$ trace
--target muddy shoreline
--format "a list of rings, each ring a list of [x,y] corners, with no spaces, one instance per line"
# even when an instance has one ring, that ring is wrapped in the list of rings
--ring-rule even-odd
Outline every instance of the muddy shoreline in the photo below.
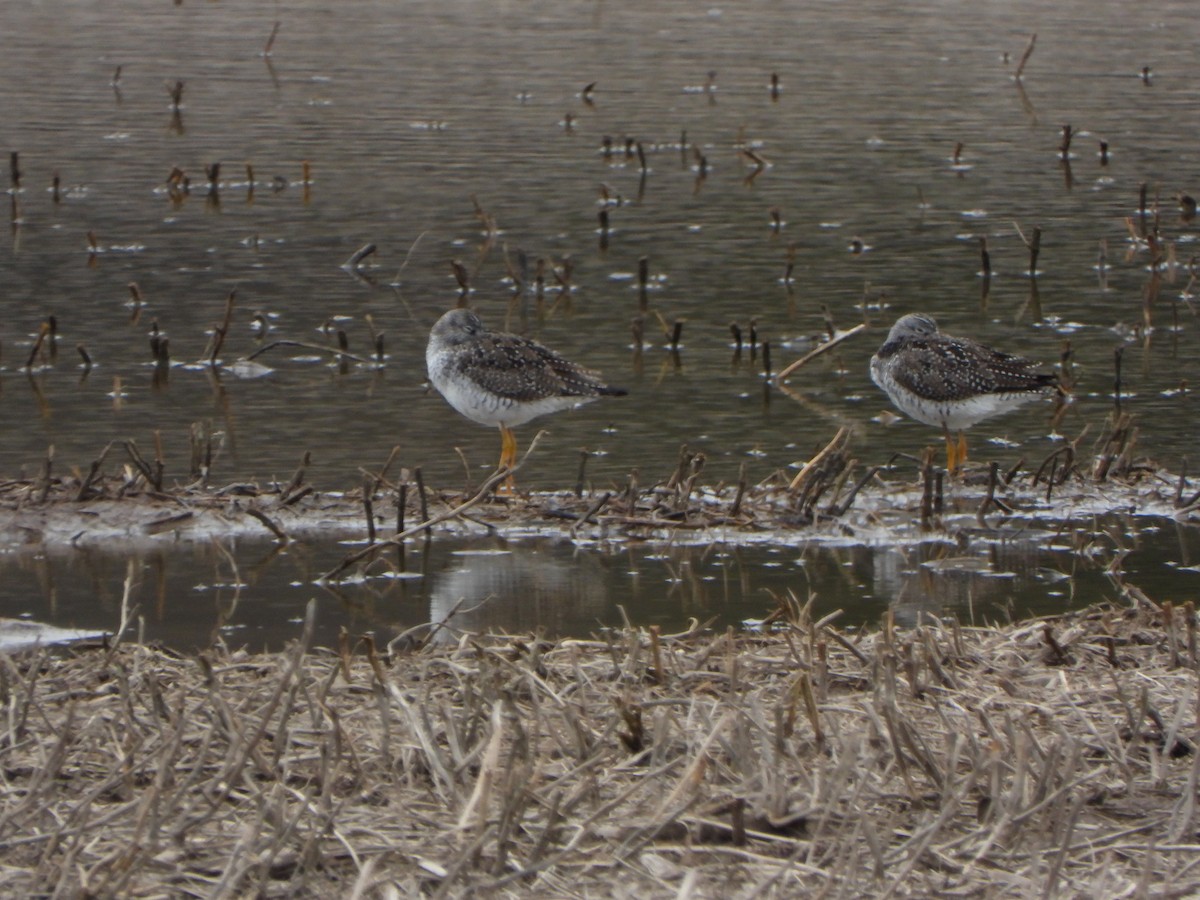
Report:
[[[276,541],[356,538],[378,543],[427,533],[498,534],[508,537],[555,535],[578,541],[785,542],[796,536],[849,543],[913,543],[950,534],[998,532],[1110,513],[1194,521],[1200,514],[1200,494],[1185,476],[1163,470],[1146,460],[1129,464],[1121,471],[1096,474],[1101,461],[1063,473],[974,467],[953,479],[927,463],[923,468],[907,463],[856,471],[835,439],[793,478],[779,472],[758,484],[703,484],[696,455],[684,458],[672,476],[643,486],[632,476],[626,485],[499,496],[491,489],[501,480],[498,473],[468,490],[427,489],[404,472],[395,481],[380,476],[366,486],[345,491],[319,491],[300,481],[288,485],[239,483],[216,487],[184,486],[154,489],[138,475],[0,481],[0,548],[9,552],[120,543],[131,547],[162,542],[259,538]],[[844,457],[829,465],[831,446]]]

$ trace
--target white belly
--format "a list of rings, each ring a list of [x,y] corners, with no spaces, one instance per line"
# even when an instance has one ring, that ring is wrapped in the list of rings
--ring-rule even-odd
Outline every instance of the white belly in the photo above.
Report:
[[[885,392],[891,401],[901,412],[922,423],[954,432],[964,430],[983,420],[1012,410],[1040,396],[1039,392],[983,393],[962,400],[940,401],[923,399],[897,384],[886,367],[873,360],[870,371],[872,378]]]
[[[474,382],[446,363],[446,357],[427,355],[428,373],[432,384],[453,408],[466,417],[480,424],[494,426],[516,427],[543,415],[575,407],[591,401],[594,397],[555,396],[530,400],[515,400],[494,394],[481,388]]]
[[[474,384],[465,384],[453,379],[440,381],[430,378],[434,385],[452,407],[467,418],[484,425],[514,427],[521,425],[543,415],[575,407],[596,398],[554,397],[525,401],[518,401],[497,396],[478,389]]]

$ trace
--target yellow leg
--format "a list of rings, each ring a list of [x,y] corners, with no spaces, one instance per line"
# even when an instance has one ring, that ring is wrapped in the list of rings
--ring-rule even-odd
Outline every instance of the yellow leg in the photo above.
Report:
[[[957,460],[960,467],[966,463],[968,456],[967,442],[965,436],[965,432],[959,431]]]
[[[502,440],[502,450],[499,464],[500,468],[511,468],[516,464],[517,452],[517,444],[515,435],[511,429],[504,425],[500,425]],[[510,494],[514,491],[515,482],[511,474],[499,487],[497,493],[502,494]]]
[[[958,465],[957,454],[957,447],[953,437],[948,429],[944,429],[944,435],[946,444],[947,456],[947,472],[952,475],[956,473]]]

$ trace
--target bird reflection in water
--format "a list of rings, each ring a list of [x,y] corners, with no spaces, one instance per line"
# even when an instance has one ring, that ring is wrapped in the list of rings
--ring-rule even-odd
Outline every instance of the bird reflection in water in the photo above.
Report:
[[[453,567],[433,576],[430,598],[430,622],[439,626],[433,639],[440,642],[454,641],[464,633],[498,632],[515,633],[541,632],[549,636],[586,634],[607,620],[610,607],[602,563],[596,554],[580,554],[566,561],[536,544],[523,543],[455,553],[448,562]]]

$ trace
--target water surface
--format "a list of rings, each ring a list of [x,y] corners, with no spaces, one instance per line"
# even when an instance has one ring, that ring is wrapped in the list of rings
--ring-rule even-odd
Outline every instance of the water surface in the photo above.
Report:
[[[1122,403],[1141,423],[1143,447],[1175,469],[1193,446],[1191,391],[1200,362],[1188,281],[1196,223],[1181,219],[1176,194],[1195,193],[1200,150],[1185,126],[1200,100],[1194,57],[1197,25],[1190,4],[777,2],[717,6],[686,3],[181,3],[63,0],[12,6],[0,42],[4,147],[21,155],[9,240],[0,243],[0,477],[37,474],[51,445],[56,470],[85,469],[110,440],[162,441],[169,480],[190,480],[189,431],[198,422],[222,441],[211,482],[287,479],[306,450],[317,487],[346,489],[398,447],[398,463],[450,487],[487,473],[498,455],[498,436],[459,417],[423,385],[427,328],[459,298],[451,261],[470,270],[470,302],[490,324],[534,335],[627,387],[630,395],[556,416],[522,480],[529,488],[573,485],[586,447],[588,484],[602,490],[638,469],[644,482],[667,476],[683,442],[707,453],[706,481],[757,480],[807,457],[843,423],[854,426],[855,454],[867,465],[922,448],[938,436],[908,420],[885,425],[887,401],[868,379],[867,360],[893,318],[914,309],[933,313],[945,327],[1055,364],[1070,341],[1077,401],[1055,432],[1047,403],[973,429],[975,459],[1039,460],[1088,427],[1096,437],[1113,407],[1115,349],[1122,348]],[[221,357],[229,364],[280,338],[329,347],[344,330],[351,351],[369,358],[372,333],[384,332],[385,364],[336,366],[327,352],[277,346],[256,358],[271,370],[254,379],[198,366],[232,290],[237,300]],[[761,347],[733,354],[730,323],[769,342],[776,371],[826,329],[827,316],[844,329],[868,316],[878,326],[793,377],[790,395],[764,387]],[[169,337],[172,369],[155,372],[147,338],[154,324]],[[55,316],[58,352],[29,358],[40,325]],[[1150,248],[1130,238],[1157,223],[1164,267],[1152,273]],[[1042,229],[1038,277],[1029,278],[1026,240]],[[365,243],[379,247],[358,274],[340,268]],[[190,193],[172,196],[166,181],[176,167],[190,179]],[[1012,76],[1033,31],[1038,39],[1020,84]],[[679,352],[668,352],[663,327],[684,322]],[[979,238],[986,238],[995,275],[981,279]],[[635,279],[643,256],[652,279],[643,303]],[[630,588],[614,586],[603,603],[632,605]],[[647,347],[633,349],[630,323],[641,316]],[[173,111],[166,86],[184,82],[181,107]],[[1075,133],[1067,159],[1059,152],[1064,124]],[[7,565],[0,589],[18,608]],[[276,20],[281,24],[269,58],[261,52]],[[570,260],[569,292],[552,274]],[[209,577],[179,563],[183,583]],[[647,170],[623,148],[641,144]],[[256,338],[254,316],[270,323],[270,334]],[[215,193],[204,172],[221,163]],[[78,343],[96,364],[81,370]],[[272,602],[296,608],[281,588]],[[546,290],[533,284],[542,259]],[[525,273],[518,295],[509,270]],[[130,281],[145,301],[131,306]]]

